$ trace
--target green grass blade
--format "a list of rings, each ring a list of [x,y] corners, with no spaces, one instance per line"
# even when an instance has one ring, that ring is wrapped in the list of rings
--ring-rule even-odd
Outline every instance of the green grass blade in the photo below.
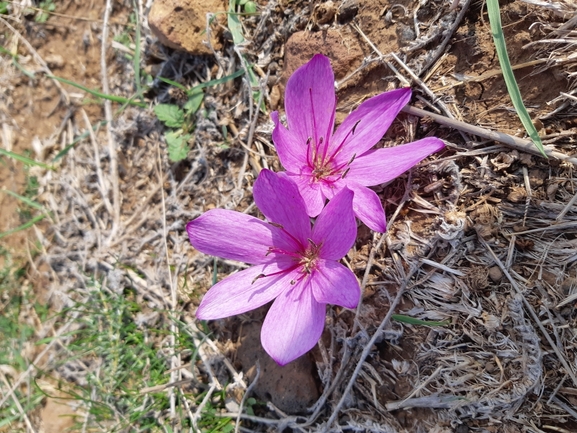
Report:
[[[43,214],[35,217],[29,221],[16,228],[0,233],[0,239],[18,232],[29,228],[46,217],[47,216]]]
[[[199,89],[219,85],[239,77],[244,74],[244,70],[241,69],[231,74],[224,77],[218,79],[214,79],[203,83],[201,83],[194,87],[189,90],[188,93],[189,94],[193,93]]]
[[[2,191],[14,197],[31,207],[42,211],[44,210],[42,205],[28,198],[18,194],[10,190],[4,189],[2,189]]]
[[[133,0],[133,7],[136,19],[135,38],[135,54],[133,60],[133,65],[135,77],[136,87],[136,91],[139,96],[143,94],[141,83],[140,67],[141,53],[140,40],[141,36],[140,19],[139,11],[138,6],[135,0]]]
[[[189,95],[196,92],[201,89],[222,84],[239,77],[244,74],[244,70],[241,69],[229,75],[216,79],[201,83],[189,89],[179,83],[164,77],[156,77],[161,81],[171,85],[180,89],[184,91]]]
[[[27,71],[18,61],[18,55],[14,54],[0,45],[0,54],[6,54],[12,57],[12,61],[14,66],[27,76],[32,79],[36,78],[34,74],[34,73]]]
[[[513,70],[508,56],[502,27],[498,0],[486,0],[491,30],[496,48],[498,57],[500,63],[507,88],[514,107],[519,117],[529,136],[545,158],[547,158],[543,145],[537,131],[523,102],[521,94],[513,72]]]
[[[53,158],[53,162],[57,161],[63,157],[78,143],[90,135],[89,131],[85,131],[85,132],[81,134],[62,150]],[[97,122],[92,128],[95,132],[100,126],[104,126],[107,122],[103,120],[104,121]]]
[[[157,78],[161,81],[171,85],[180,89],[180,90],[187,91],[187,88],[181,84],[177,82],[164,77],[158,76]]]
[[[427,326],[446,326],[450,324],[450,321],[426,321],[418,319],[405,315],[393,314],[392,319],[399,322],[416,325]]]
[[[228,22],[228,27],[232,35],[234,44],[237,45],[241,44],[244,40],[242,25],[239,18],[238,14],[236,12],[235,7],[236,3],[235,0],[229,0],[229,8],[227,16]]]
[[[86,87],[67,79],[60,77],[48,75],[49,78],[55,79],[66,84],[68,84],[86,92],[98,98],[106,99],[111,101],[116,102],[123,104],[128,104],[144,108],[148,105],[141,102],[136,101],[132,98],[128,98],[112,95],[105,94],[92,89]]]
[[[217,260],[218,259],[214,258],[213,265],[213,272],[212,281],[212,285],[215,285],[217,282]]]
[[[9,151],[0,148],[0,155],[7,156],[28,165],[37,166],[44,168],[48,170],[54,170],[54,167],[48,165],[34,160],[25,156]]]

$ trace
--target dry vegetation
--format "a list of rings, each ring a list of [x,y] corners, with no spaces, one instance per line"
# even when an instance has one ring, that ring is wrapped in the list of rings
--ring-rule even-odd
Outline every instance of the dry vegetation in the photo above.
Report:
[[[29,305],[15,316],[32,328],[28,343],[43,339],[38,347],[28,345],[21,364],[1,369],[0,407],[25,398],[35,378],[74,398],[77,431],[171,431],[231,431],[360,431],[383,432],[572,432],[577,430],[577,195],[573,156],[577,150],[577,8],[574,2],[513,1],[503,7],[511,38],[522,29],[531,40],[514,39],[511,54],[529,107],[550,155],[549,159],[479,137],[457,122],[452,129],[425,118],[401,114],[383,143],[388,146],[435,134],[447,141],[447,149],[378,191],[387,211],[389,231],[381,237],[360,226],[358,241],[346,260],[361,281],[365,297],[356,312],[329,307],[325,336],[310,356],[321,395],[310,410],[291,416],[270,403],[251,400],[253,389],[235,355],[242,333],[239,324],[253,321],[258,315],[217,322],[210,329],[194,321],[195,306],[215,277],[220,279],[244,265],[207,257],[191,249],[184,230],[185,222],[215,207],[257,214],[250,188],[261,167],[280,169],[271,141],[272,122],[259,109],[258,93],[247,75],[206,89],[186,160],[170,163],[160,125],[151,108],[157,103],[183,104],[178,90],[156,77],[162,76],[188,87],[227,76],[243,68],[242,55],[254,63],[263,103],[268,111],[283,80],[284,51],[288,37],[299,29],[321,33],[333,27],[356,35],[364,50],[363,61],[338,79],[341,112],[346,112],[376,89],[368,84],[385,75],[394,86],[411,84],[415,92],[414,105],[465,123],[513,135],[520,131],[492,54],[491,36],[478,31],[486,15],[479,2],[423,2],[402,2],[372,1],[360,9],[383,10],[379,17],[398,35],[416,25],[423,32],[393,52],[382,52],[366,18],[338,20],[356,2],[335,2],[336,12],[329,20],[318,2],[260,2],[258,15],[242,17],[247,44],[235,47],[225,30],[222,48],[211,57],[196,57],[167,49],[157,43],[146,25],[146,4],[94,4],[93,8],[68,1],[45,24],[35,23],[23,2],[13,2],[9,15],[0,15],[1,45],[18,57],[3,54],[1,70],[3,145],[6,150],[35,149],[35,158],[56,168],[29,168],[40,184],[34,199],[42,205],[48,221],[31,232],[37,250],[27,266],[27,281],[36,282],[33,300],[50,306],[50,313],[40,319]],[[51,431],[42,396],[34,408],[15,404],[8,430]],[[52,38],[84,48],[85,72],[60,64],[44,46]],[[102,92],[146,102],[146,107],[124,106],[106,99],[87,105],[89,94],[51,78],[55,74]],[[408,324],[392,318],[393,313],[446,324],[435,326]],[[137,75],[133,63],[136,46],[142,51]],[[32,80],[20,73],[16,63],[36,75]],[[133,22],[141,28],[142,38],[136,45]],[[36,112],[40,99],[53,111]],[[34,129],[35,116],[42,119],[43,129]],[[6,291],[2,300],[6,315],[9,307]],[[66,154],[54,163],[53,157],[66,148]],[[28,119],[15,116],[24,106]]]

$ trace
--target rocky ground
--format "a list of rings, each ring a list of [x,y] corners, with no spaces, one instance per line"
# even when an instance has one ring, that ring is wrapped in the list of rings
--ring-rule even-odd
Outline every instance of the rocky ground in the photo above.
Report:
[[[157,0],[152,4],[125,2],[112,5],[96,0],[90,3],[65,1],[45,23],[36,22],[15,3],[8,15],[1,15],[2,44],[35,79],[31,79],[4,56],[1,68],[3,148],[55,166],[54,171],[37,166],[25,170],[20,162],[5,158],[0,180],[7,189],[23,192],[31,172],[39,180],[37,199],[50,215],[32,231],[7,237],[5,247],[23,253],[34,243],[39,249],[29,259],[28,275],[39,301],[67,314],[36,326],[40,338],[51,337],[54,345],[32,347],[26,358],[43,369],[15,371],[10,380],[24,382],[50,371],[50,380],[88,388],[87,377],[107,364],[106,356],[67,357],[62,348],[75,342],[74,330],[82,329],[73,306],[92,301],[95,280],[101,290],[129,296],[140,309],[133,319],[123,319],[143,330],[166,326],[170,333],[151,337],[150,343],[164,364],[167,401],[153,416],[179,432],[196,426],[217,393],[225,396],[215,410],[234,427],[247,431],[502,432],[569,432],[577,430],[577,362],[575,355],[577,233],[574,173],[577,131],[575,34],[577,9],[572,2],[508,1],[500,5],[505,37],[523,98],[551,158],[544,159],[523,140],[524,130],[513,109],[500,70],[484,4],[472,1],[259,1],[256,14],[239,14],[237,28],[223,1]],[[357,311],[329,308],[324,336],[315,350],[285,367],[278,367],[261,348],[258,336],[266,307],[246,315],[210,323],[208,330],[194,320],[195,308],[215,277],[219,280],[244,265],[203,256],[189,245],[184,228],[187,221],[214,207],[256,213],[250,188],[261,168],[281,169],[272,144],[270,111],[283,109],[284,86],[292,72],[319,51],[331,58],[337,82],[337,123],[367,97],[401,86],[413,87],[411,106],[458,121],[451,125],[404,112],[399,116],[379,146],[391,146],[433,135],[446,140],[447,148],[395,181],[375,188],[387,210],[388,232],[381,236],[360,225],[357,243],[345,259],[362,283],[363,299]],[[203,89],[202,105],[191,121],[188,157],[177,163],[168,159],[165,126],[155,117],[155,104],[185,105],[188,89],[213,81]],[[45,398],[31,418],[32,427],[56,432],[72,425],[69,417],[54,416],[57,399]],[[18,226],[18,199],[2,195],[2,231]],[[52,78],[53,74],[101,92],[142,102],[142,106],[113,102]],[[475,135],[462,124],[517,137],[517,147]],[[190,426],[177,416],[179,406],[187,410]],[[408,324],[393,313],[429,322]],[[148,382],[134,386],[154,398]],[[111,432],[113,422],[90,427]],[[261,403],[246,405],[250,396]],[[67,410],[82,412],[82,404]]]

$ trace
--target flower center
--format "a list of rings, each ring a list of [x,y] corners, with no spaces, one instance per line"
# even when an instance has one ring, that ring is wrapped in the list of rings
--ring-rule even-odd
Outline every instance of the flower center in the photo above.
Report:
[[[297,270],[300,275],[296,280],[291,280],[291,285],[293,285],[310,275],[317,267],[317,263],[322,244],[318,245],[310,239],[307,239],[308,245],[304,246],[281,225],[276,223],[269,222],[272,226],[279,228],[301,246],[295,251],[289,251],[276,247],[269,247],[267,255],[271,253],[280,254],[287,256],[289,256],[294,264],[286,269],[270,274],[261,274],[255,277],[253,282],[260,278],[273,276]]]
[[[320,246],[316,245],[311,239],[308,239],[309,245],[301,255],[299,262],[299,264],[302,268],[302,274],[309,274],[316,269],[317,264],[317,260],[319,255]]]
[[[352,132],[349,132],[341,144],[337,148],[336,150],[329,155],[319,151],[323,143],[323,137],[319,137],[319,144],[315,144],[311,136],[307,141],[307,162],[311,170],[311,174],[314,182],[318,182],[322,180],[326,182],[333,183],[340,179],[344,179],[350,169],[350,165],[356,157],[355,153],[348,162],[339,164],[336,163],[335,158],[340,151],[344,142]],[[354,132],[354,126],[352,130]]]
[[[318,144],[310,137],[307,141],[307,161],[311,170],[314,181],[318,181],[322,179],[326,179],[334,175],[338,174],[334,169],[334,165],[332,160],[332,156],[327,157],[321,150],[324,140],[322,136],[318,139]]]
[[[312,94],[312,89],[309,89],[309,95],[311,108],[313,135],[308,137],[307,142],[307,162],[311,172],[312,182],[318,182],[323,181],[329,183],[333,183],[344,178],[350,169],[349,165],[355,160],[356,154],[346,163],[336,163],[336,157],[341,151],[345,143],[355,132],[360,120],[355,123],[336,148],[331,148],[329,140],[332,134],[332,130],[334,123],[335,110],[333,112],[325,136],[321,135],[316,120],[314,102]]]

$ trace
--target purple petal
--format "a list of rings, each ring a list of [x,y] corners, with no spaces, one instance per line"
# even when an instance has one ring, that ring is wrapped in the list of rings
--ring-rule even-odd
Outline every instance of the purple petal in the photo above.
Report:
[[[329,304],[333,304],[349,308],[355,308],[359,302],[361,290],[358,281],[353,272],[338,262],[321,260],[317,268],[312,275],[311,280],[311,285],[315,299],[320,303]]]
[[[334,179],[326,178],[319,182],[320,188],[323,196],[325,200],[330,200],[341,191],[346,186],[346,182],[342,180],[340,175],[338,176],[333,176]]]
[[[305,353],[315,346],[321,335],[324,327],[326,310],[326,305],[316,301],[309,286],[309,279],[304,278],[290,290],[286,290],[278,296],[272,305],[263,323],[261,334],[261,343],[269,355],[280,365],[284,365],[292,361]]]
[[[393,121],[400,111],[409,101],[411,97],[411,88],[401,88],[381,94],[371,98],[364,102],[346,118],[338,128],[331,140],[331,154],[337,152],[335,161],[340,164],[346,163],[355,155],[361,155],[373,147],[384,135]]]
[[[334,260],[338,260],[345,256],[352,246],[356,238],[357,230],[352,204],[353,200],[353,192],[345,187],[341,192],[336,195],[325,207],[317,218],[312,231],[312,240],[315,244],[320,246],[319,256],[325,259]]]
[[[253,187],[253,194],[256,205],[270,222],[281,225],[287,233],[300,242],[300,246],[306,246],[311,235],[311,225],[303,199],[295,182],[283,173],[278,174],[264,168],[260,173]]]
[[[286,129],[279,120],[278,112],[274,112],[270,114],[275,126],[272,134],[272,138],[281,163],[287,171],[295,173],[300,173],[304,166],[308,165],[306,158],[307,147],[306,142],[299,139],[299,136],[295,135],[293,132]]]
[[[317,182],[313,182],[310,174],[295,175],[290,173],[287,173],[292,180],[294,180],[305,203],[307,213],[310,217],[314,217],[318,216],[324,207],[325,198],[322,193],[321,185]]]
[[[276,298],[283,291],[290,287],[290,281],[295,277],[291,271],[282,272],[283,268],[277,263],[272,263],[261,265],[257,265],[229,276],[210,288],[203,298],[195,316],[202,320],[213,320],[243,313],[257,308]],[[281,262],[285,269],[295,263],[287,260]],[[261,275],[268,275],[275,273],[279,274],[257,278]]]
[[[360,220],[373,231],[384,233],[386,230],[386,220],[384,210],[381,202],[378,196],[373,190],[357,184],[349,183],[347,186],[354,191],[353,208],[355,215]]]
[[[372,150],[355,159],[350,165],[350,169],[347,174],[346,179],[362,185],[369,186],[381,184],[389,181],[397,177],[412,167],[431,154],[440,150],[444,147],[443,141],[434,137],[430,137],[421,140],[398,146],[387,148]]]
[[[191,244],[198,250],[203,253],[229,259],[255,264],[270,262],[272,257],[267,257],[268,250],[274,244],[273,237],[278,237],[273,234],[274,227],[254,217],[237,212],[220,209],[213,209],[187,224],[186,228]]]
[[[288,129],[305,145],[310,137],[317,144],[322,136],[325,143],[331,135],[334,125],[334,118],[336,102],[334,83],[334,75],[328,58],[318,53],[307,63],[296,70],[287,82],[285,94],[285,109],[287,117]]]

